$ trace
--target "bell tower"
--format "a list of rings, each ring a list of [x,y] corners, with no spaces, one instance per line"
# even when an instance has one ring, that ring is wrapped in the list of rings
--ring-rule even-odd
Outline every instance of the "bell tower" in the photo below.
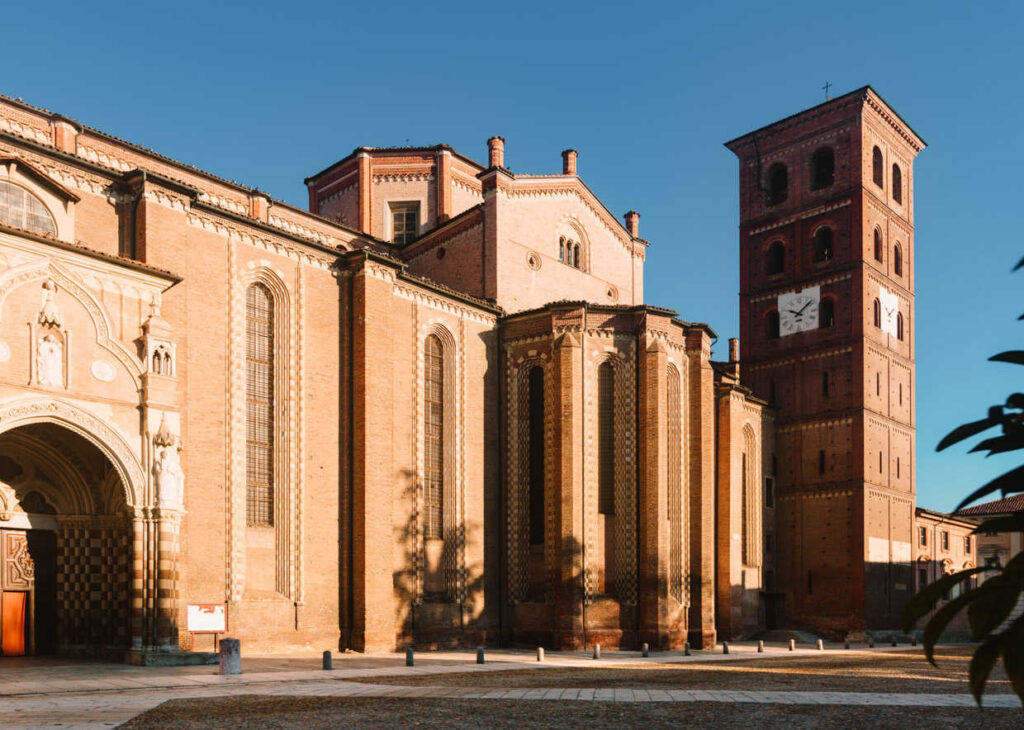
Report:
[[[725,143],[740,160],[740,332],[745,354],[741,380],[777,409],[776,451],[768,478],[774,480],[776,533],[776,585],[766,587],[777,627],[808,629],[834,636],[895,627],[912,587],[911,558],[915,490],[913,161],[925,143],[871,87],[864,87]]]

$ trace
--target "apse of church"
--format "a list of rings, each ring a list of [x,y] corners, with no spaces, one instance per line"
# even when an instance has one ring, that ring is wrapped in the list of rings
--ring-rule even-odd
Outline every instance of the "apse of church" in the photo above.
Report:
[[[649,248],[635,210],[618,219],[582,181],[579,153],[563,151],[559,175],[515,174],[506,164],[505,139],[490,138],[485,165],[447,147],[361,148],[307,180],[311,213],[16,100],[0,98],[0,543],[3,653],[119,654],[142,664],[213,647],[213,637],[189,632],[189,606],[220,605],[247,650],[511,645],[709,647],[721,636],[747,635],[765,623],[764,591],[774,558],[758,547],[774,530],[767,482],[775,473],[771,410],[739,381],[738,355],[712,363],[713,329],[643,302],[643,269]]]

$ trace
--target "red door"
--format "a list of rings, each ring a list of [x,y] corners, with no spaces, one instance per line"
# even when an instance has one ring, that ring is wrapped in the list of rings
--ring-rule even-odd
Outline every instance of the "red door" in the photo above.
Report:
[[[34,585],[35,565],[29,555],[27,532],[22,530],[0,530],[0,656],[21,656],[26,654],[29,616],[29,597]]]
[[[28,600],[28,593],[22,592],[4,591],[0,596],[0,653],[4,656],[23,656],[26,652],[26,624]]]

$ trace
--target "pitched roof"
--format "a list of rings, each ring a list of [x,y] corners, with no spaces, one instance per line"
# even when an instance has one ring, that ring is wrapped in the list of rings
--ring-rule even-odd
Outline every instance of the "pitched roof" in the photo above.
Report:
[[[957,515],[988,515],[1009,513],[1024,510],[1024,493],[1020,493],[998,500],[987,502],[962,509],[955,513]]]

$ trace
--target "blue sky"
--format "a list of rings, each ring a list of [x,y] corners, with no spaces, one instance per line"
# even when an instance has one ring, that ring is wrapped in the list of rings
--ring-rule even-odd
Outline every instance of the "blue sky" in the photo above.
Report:
[[[1024,116],[1021,75],[1024,9],[1013,3],[900,2],[845,4],[815,2],[683,3],[427,3],[261,2],[241,3],[19,3],[4,7],[5,61],[0,67],[0,90],[304,207],[303,179],[360,145],[431,144],[444,141],[477,160],[485,159],[485,138],[496,133],[507,138],[506,164],[516,172],[560,172],[560,150],[571,146],[580,150],[580,173],[613,211],[639,210],[642,235],[652,241],[646,273],[647,301],[677,309],[685,319],[710,322],[722,337],[715,354],[724,355],[726,338],[738,334],[738,241],[737,162],[722,142],[822,101],[826,79],[838,95],[870,82],[930,145],[916,161],[918,504],[950,510],[962,495],[1017,462],[965,454],[966,447],[936,455],[933,445],[953,426],[978,416],[1017,386],[1023,371],[984,359],[1020,341],[1024,326],[1014,319],[1024,308],[1024,273],[1008,274],[1024,250],[1019,224]]]

